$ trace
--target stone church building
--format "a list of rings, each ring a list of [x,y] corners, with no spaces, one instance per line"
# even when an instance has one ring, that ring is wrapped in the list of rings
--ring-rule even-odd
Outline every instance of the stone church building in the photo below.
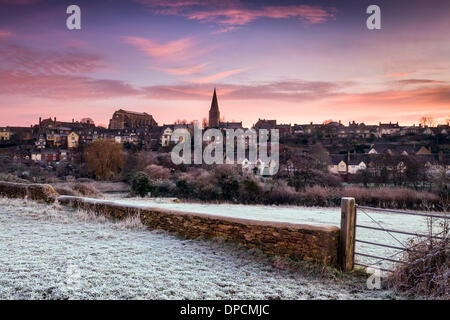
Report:
[[[144,113],[135,112],[131,111],[126,111],[121,109],[114,112],[109,124],[109,129],[133,129],[143,127],[150,127],[157,126],[156,122],[152,116],[144,112]]]

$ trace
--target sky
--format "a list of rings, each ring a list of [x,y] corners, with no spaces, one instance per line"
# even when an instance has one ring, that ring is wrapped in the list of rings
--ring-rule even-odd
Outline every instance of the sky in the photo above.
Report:
[[[326,120],[372,124],[391,121],[406,125],[418,124],[422,116],[430,117],[443,124],[450,115],[450,2],[439,0],[345,0],[276,1],[210,0],[117,0],[91,1],[0,0],[0,126],[14,125],[25,126],[37,123],[39,118],[53,117],[65,121],[90,117],[98,124],[107,125],[114,111],[121,109],[150,113],[160,125],[172,123],[178,119],[197,120],[207,117],[214,88],[217,88],[220,112],[226,121],[243,121],[244,125],[251,126],[260,118],[276,119],[278,123],[321,123]],[[369,30],[366,25],[368,5],[377,4],[381,10],[381,30]],[[67,30],[67,6],[77,4],[81,10],[81,30]]]

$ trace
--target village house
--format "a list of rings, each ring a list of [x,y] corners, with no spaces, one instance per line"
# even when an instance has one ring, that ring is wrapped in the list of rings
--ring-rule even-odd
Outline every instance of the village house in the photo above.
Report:
[[[242,161],[241,166],[243,172],[248,173],[252,172],[257,175],[262,176],[272,176],[275,172],[277,169],[277,165],[276,161],[272,159],[269,163],[264,163],[261,159],[257,159],[256,162],[250,162],[247,158]]]
[[[0,129],[0,142],[3,142],[10,141],[11,136],[11,132],[8,128],[4,127],[3,127],[1,128]]]
[[[36,140],[35,143],[35,147],[38,149],[45,149],[47,144],[45,135],[44,134],[40,134]]]
[[[185,135],[181,135],[176,143],[181,142],[187,140],[189,135],[192,136],[194,131],[194,123],[190,123],[192,124],[179,124],[163,125],[162,128],[163,128],[161,133],[160,140],[160,145],[163,147],[167,147],[171,145],[171,143],[175,143],[172,139],[172,135],[175,130],[180,129],[184,129],[185,131]]]
[[[400,127],[398,123],[399,122],[395,123],[390,122],[384,124],[380,122],[378,127],[378,131],[380,136],[387,135],[395,135],[399,133],[400,131]]]
[[[67,139],[66,141],[67,136],[55,133],[49,133],[47,134],[46,135],[46,144],[51,147],[53,148],[57,148],[67,143]]]
[[[427,155],[432,154],[430,150],[424,146],[417,147],[409,145],[403,145],[385,144],[372,144],[370,148],[365,154],[379,154],[400,155],[406,156],[411,155]]]
[[[78,144],[85,144],[90,143],[99,139],[99,133],[101,129],[102,128],[80,128],[82,129],[77,129],[74,131],[78,136]],[[103,128],[103,130],[107,130],[105,129]]]
[[[171,137],[174,130],[174,125],[163,125],[163,128],[160,140],[160,143],[162,147],[167,147],[170,145],[171,141]]]
[[[57,121],[56,117],[52,118],[42,119],[40,116],[38,125],[33,126],[36,132],[44,132],[48,130],[55,129],[59,127],[68,128],[69,132],[72,131],[88,128],[95,128],[95,124],[93,120],[89,118],[84,118],[80,121],[76,121],[73,118],[71,122],[63,121]]]
[[[264,129],[270,130],[271,129],[275,129],[277,125],[275,120],[257,119],[259,120],[255,123],[253,127],[257,130]]]
[[[434,127],[435,133],[435,134],[448,135],[450,131],[450,127],[447,123],[447,125],[438,125],[435,129]]]
[[[67,150],[59,149],[42,149],[38,150],[33,150],[31,153],[31,160],[35,162],[57,163],[68,159],[68,154]]]
[[[289,124],[279,124],[275,126],[276,127],[274,128],[279,130],[279,137],[288,136],[292,134],[292,126]]]
[[[32,140],[35,136],[34,130],[31,126],[29,127],[14,127],[8,126],[7,129],[10,133],[10,139],[14,138],[15,140],[22,141]]]
[[[422,125],[416,126],[414,123],[413,126],[402,127],[399,134],[403,136],[408,135],[417,135],[421,133],[423,128],[420,126]]]
[[[73,131],[69,133],[67,137],[67,147],[70,149],[78,147],[79,141],[79,135]]]
[[[223,130],[230,129],[236,130],[239,129],[243,129],[242,122],[242,121],[240,122],[220,122],[219,127],[219,129]]]
[[[296,124],[295,123],[292,129],[294,134],[304,134],[304,130],[302,125]]]

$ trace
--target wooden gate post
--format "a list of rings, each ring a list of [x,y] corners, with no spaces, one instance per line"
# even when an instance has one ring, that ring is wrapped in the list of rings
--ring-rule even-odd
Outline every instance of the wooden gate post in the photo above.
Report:
[[[339,263],[342,271],[349,271],[353,270],[354,264],[355,240],[356,216],[356,212],[355,199],[350,197],[345,197],[341,199],[341,227],[340,232],[339,255]]]

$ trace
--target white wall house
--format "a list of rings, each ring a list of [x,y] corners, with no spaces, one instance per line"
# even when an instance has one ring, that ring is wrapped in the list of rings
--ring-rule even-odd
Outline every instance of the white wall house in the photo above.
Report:
[[[166,127],[164,130],[162,135],[161,136],[161,146],[165,147],[169,146],[171,139],[171,138],[173,131],[170,127]]]
[[[358,164],[350,165],[348,167],[348,173],[351,174],[355,174],[359,172],[357,171],[362,171],[367,169],[367,165],[362,161]]]
[[[257,159],[257,161],[252,163],[252,162],[247,159],[244,159],[241,164],[243,172],[250,172],[256,169],[256,170],[255,174],[263,176],[268,176],[276,174],[277,166],[277,165],[276,161],[272,159],[268,164],[264,163],[261,159]]]

